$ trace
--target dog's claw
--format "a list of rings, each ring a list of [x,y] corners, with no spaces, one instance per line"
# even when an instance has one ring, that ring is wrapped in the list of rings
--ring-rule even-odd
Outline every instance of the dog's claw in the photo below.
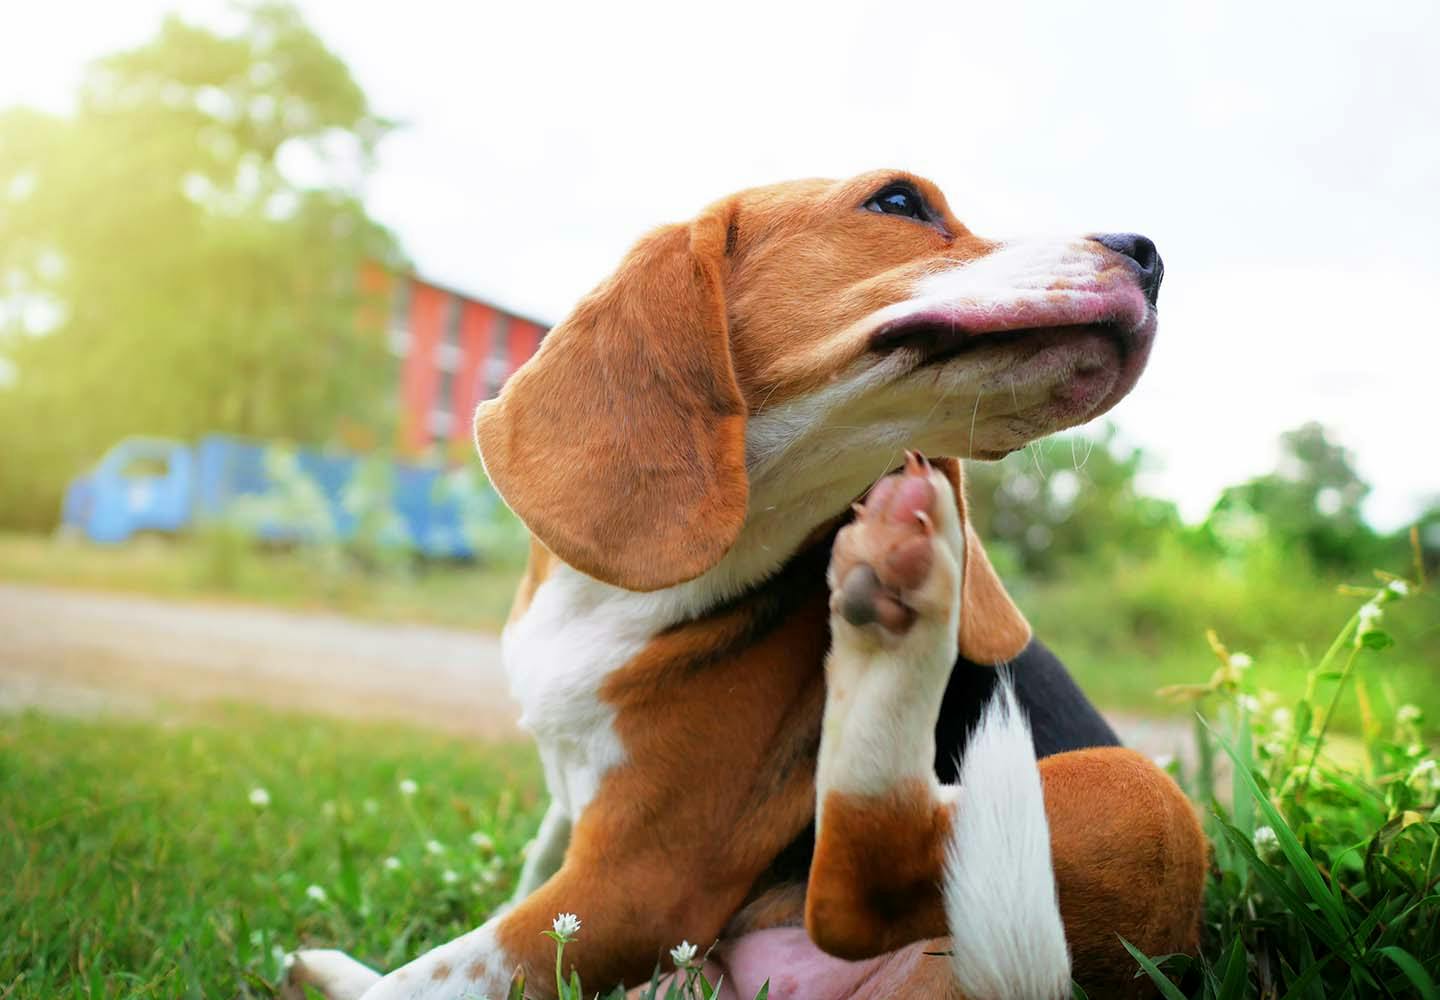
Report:
[[[928,475],[929,467],[928,460],[919,452],[906,449],[905,454],[905,473],[913,475]]]

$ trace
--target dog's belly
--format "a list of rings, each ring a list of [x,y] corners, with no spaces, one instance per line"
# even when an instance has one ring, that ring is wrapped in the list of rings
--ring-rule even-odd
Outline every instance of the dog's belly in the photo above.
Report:
[[[931,995],[914,992],[917,982],[933,977],[941,992],[933,995],[940,998],[949,979],[948,958],[924,953],[944,950],[944,942],[922,942],[877,958],[858,962],[847,962],[825,954],[812,943],[803,927],[787,927],[756,931],[722,943],[713,951],[707,972],[712,981],[723,972],[722,1000],[751,1000],[766,980],[770,981],[769,997],[773,1000],[879,1000],[900,995]]]

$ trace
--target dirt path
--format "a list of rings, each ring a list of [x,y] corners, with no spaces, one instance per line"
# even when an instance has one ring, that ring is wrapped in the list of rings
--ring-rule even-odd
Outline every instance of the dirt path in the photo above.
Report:
[[[0,583],[0,712],[30,706],[70,713],[118,712],[151,716],[166,702],[249,701],[277,708],[353,718],[383,719],[429,726],[468,736],[501,738],[519,733],[500,662],[498,638],[484,634],[417,625],[376,624],[331,614],[300,613],[243,605],[191,604],[134,596]],[[1127,743],[1156,757],[1190,745],[1187,722],[1110,713],[1110,719]]]
[[[515,715],[500,664],[498,638],[481,634],[426,626],[380,625],[329,614],[306,614],[250,606],[174,603],[151,598],[0,583],[0,710],[33,705],[56,711],[87,713],[102,711],[150,714],[163,702],[248,701],[278,708],[334,715],[410,722],[483,737],[513,735]]]

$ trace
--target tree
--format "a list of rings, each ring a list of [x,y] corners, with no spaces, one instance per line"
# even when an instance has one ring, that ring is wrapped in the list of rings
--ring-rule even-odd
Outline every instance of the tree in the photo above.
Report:
[[[53,520],[63,483],[125,433],[145,433],[190,438],[209,431],[324,442],[347,422],[378,422],[392,365],[380,335],[360,322],[362,262],[399,263],[396,241],[366,215],[355,186],[389,124],[374,113],[347,69],[287,4],[265,2],[243,9],[241,30],[228,34],[167,17],[153,41],[94,63],[68,116],[51,116],[20,108],[0,112],[0,455],[0,521],[38,525]],[[306,182],[281,166],[309,163]]]
[[[1311,422],[1281,435],[1281,457],[1276,471],[1226,489],[1212,511],[1206,525],[1213,535],[1223,534],[1222,525],[1242,520],[1255,523],[1263,532],[1290,549],[1307,553],[1318,565],[1333,568],[1366,568],[1376,557],[1376,537],[1365,521],[1360,507],[1371,488],[1357,474],[1348,451],[1331,440],[1322,424]]]
[[[1114,425],[1106,425],[1096,438],[1076,432],[1050,439],[994,463],[968,462],[965,470],[971,517],[978,531],[1002,562],[1009,556],[1026,572],[1042,576],[1056,572],[1068,558],[1109,559],[1122,550],[1133,554],[1151,552],[1164,535],[1180,530],[1179,512],[1173,503],[1141,494],[1135,480],[1149,460],[1141,449],[1121,447]]]

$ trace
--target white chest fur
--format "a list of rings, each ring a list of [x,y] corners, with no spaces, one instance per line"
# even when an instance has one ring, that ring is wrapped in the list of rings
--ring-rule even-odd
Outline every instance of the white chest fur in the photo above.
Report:
[[[599,695],[607,677],[634,657],[656,633],[667,625],[665,603],[652,595],[636,594],[603,584],[561,564],[538,588],[526,613],[502,633],[502,655],[512,694],[522,707],[521,723],[536,739],[552,800],[571,819],[577,818],[595,794],[605,773],[625,760],[625,750],[615,727],[615,712]]]

